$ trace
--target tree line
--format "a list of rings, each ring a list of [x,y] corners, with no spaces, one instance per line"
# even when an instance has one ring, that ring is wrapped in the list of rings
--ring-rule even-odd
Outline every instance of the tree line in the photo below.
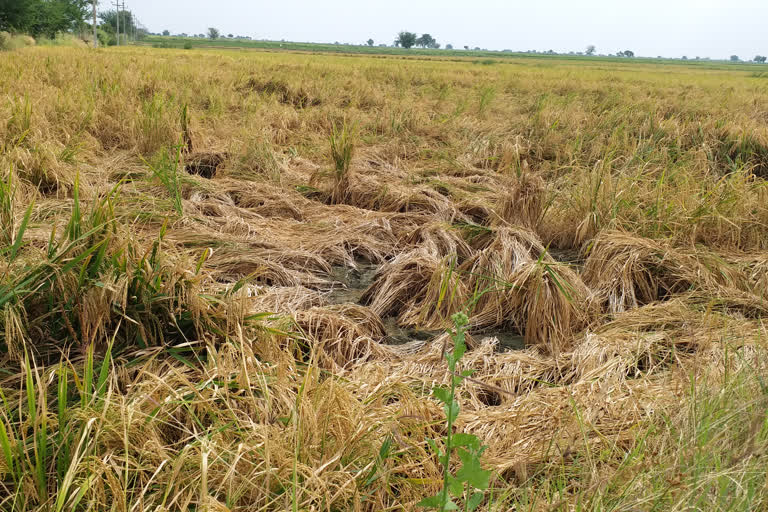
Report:
[[[0,0],[0,30],[26,33],[36,37],[41,36],[54,37],[59,32],[70,32],[82,30],[92,5],[91,0]]]
[[[42,36],[52,38],[58,33],[75,33],[88,40],[92,39],[92,14],[93,4],[92,0],[0,0],[0,31],[25,33],[37,38]],[[136,19],[132,12],[127,10],[106,10],[98,13],[97,35],[100,45],[104,46],[117,44],[125,39],[140,39],[148,33]],[[118,41],[118,26],[120,34],[120,41]]]
[[[406,31],[401,31],[398,35],[394,42],[395,46],[408,49],[414,46],[418,46],[424,48],[439,49],[441,45],[430,34],[426,33],[419,36],[415,33]]]
[[[92,27],[89,23],[93,0],[0,0],[0,31],[9,31],[26,33],[36,37],[43,36],[54,38],[58,32],[78,32],[83,35],[86,30]],[[126,34],[138,40],[148,33],[135,19],[131,11],[106,10],[98,14],[101,23],[97,28],[100,45],[118,44],[117,31],[119,25],[121,34]],[[442,46],[429,32],[421,35],[407,31],[400,31],[394,42],[395,46],[407,49],[415,47],[438,49]],[[214,40],[220,38],[220,31],[212,27],[208,29],[207,37]],[[634,52],[630,50],[616,52],[619,57],[635,57]],[[590,56],[595,55],[596,49],[595,45],[588,45],[584,54]],[[756,63],[764,63],[768,60],[765,56],[757,55],[752,60]],[[740,58],[733,54],[729,59],[734,62],[739,62]],[[365,42],[370,46],[374,45],[373,38]],[[446,49],[453,49],[453,45],[446,45]],[[171,35],[166,29],[162,35]],[[197,37],[205,37],[202,33]],[[229,33],[230,38],[235,37]],[[684,55],[683,60],[688,60]],[[468,46],[463,47],[468,50]]]

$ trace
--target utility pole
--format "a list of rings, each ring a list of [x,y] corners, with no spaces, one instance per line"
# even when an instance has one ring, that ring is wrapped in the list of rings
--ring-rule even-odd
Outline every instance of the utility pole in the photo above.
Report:
[[[116,0],[113,5],[115,5],[116,9],[116,19],[117,39],[117,45],[120,46],[120,22],[121,4],[120,0]],[[125,8],[124,0],[122,4],[123,9]]]
[[[127,22],[124,16],[123,19],[123,30],[127,42],[129,35],[129,31],[130,27],[127,26]],[[122,12],[125,13],[125,1],[123,0],[121,5],[122,9]],[[120,9],[118,9],[118,14],[120,11]]]
[[[119,0],[116,0],[114,4],[116,8],[116,38],[117,46],[121,45],[120,44],[120,24],[119,7],[120,5]]]
[[[93,44],[94,48],[98,48],[97,25],[97,0],[92,0],[93,12]]]

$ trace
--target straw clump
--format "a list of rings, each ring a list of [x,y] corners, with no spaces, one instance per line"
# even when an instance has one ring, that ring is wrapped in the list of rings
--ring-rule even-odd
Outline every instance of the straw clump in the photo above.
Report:
[[[571,334],[584,328],[593,316],[594,309],[591,304],[591,293],[576,273],[565,265],[555,263],[547,253],[535,234],[524,228],[497,228],[489,242],[460,265],[456,264],[457,254],[439,260],[434,253],[414,252],[403,255],[382,269],[373,285],[367,290],[364,299],[381,316],[397,315],[399,324],[420,326],[433,329],[447,327],[449,316],[469,304],[472,315],[471,325],[477,330],[503,326],[516,329],[525,334],[527,343],[556,353],[569,346]]]
[[[344,368],[383,354],[383,350],[378,344],[385,335],[385,330],[378,316],[367,308],[355,305],[341,305],[327,308],[314,308],[296,313],[295,320],[302,340],[318,349],[321,357],[320,365],[335,368]]]
[[[712,283],[712,278],[694,256],[680,251],[664,243],[636,237],[625,233],[607,232],[602,234],[591,243],[584,271],[584,280],[592,289],[597,290],[598,299],[609,312],[620,312],[685,292],[695,286],[706,287]]]
[[[503,222],[510,225],[517,225],[535,230],[542,217],[545,205],[545,182],[541,177],[528,170],[513,178],[507,190],[503,195],[498,206],[498,215]]]

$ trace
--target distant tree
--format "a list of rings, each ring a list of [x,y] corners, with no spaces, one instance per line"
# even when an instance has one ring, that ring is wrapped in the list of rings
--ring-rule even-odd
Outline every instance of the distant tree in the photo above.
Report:
[[[738,56],[739,55],[731,55],[730,57],[730,61],[734,62],[738,62],[740,60]]]
[[[448,50],[453,50],[453,45],[451,44],[447,44],[445,48]]]
[[[121,36],[121,41],[125,36],[125,34],[132,34],[138,30],[133,15],[131,11],[120,11],[119,13],[115,10],[109,10],[98,13],[98,15],[102,22],[100,27],[108,36],[107,44],[111,45],[118,43],[116,38],[119,16],[119,25]]]
[[[466,50],[469,50],[469,46],[468,45],[464,45],[464,47],[462,47]]]
[[[596,49],[595,45],[588,45],[585,54],[591,56],[595,54]]]
[[[765,56],[756,55],[753,60],[757,63],[765,63],[767,59],[767,57]]]
[[[682,55],[682,60],[688,60],[688,57],[684,55],[683,57]]]
[[[408,49],[414,46],[417,42],[417,35],[414,33],[406,31],[401,31],[395,41],[395,45],[404,48]]]
[[[34,36],[42,35],[53,37],[58,32],[82,29],[90,12],[91,4],[90,0],[0,0],[0,31],[16,31],[29,33]]]
[[[416,45],[425,48],[432,48],[436,44],[436,40],[429,34],[424,33],[418,38],[415,43]]]
[[[623,55],[624,57],[633,58],[635,55],[633,51],[629,50],[625,50],[623,53]]]
[[[367,44],[368,46],[373,47],[374,45],[374,41],[371,37],[367,42]]]
[[[214,40],[218,39],[220,35],[220,31],[216,28],[212,27],[208,27],[208,38]]]
[[[232,38],[234,37],[233,34],[231,34],[231,33],[227,35],[228,38]]]
[[[165,36],[170,36],[170,31],[166,29],[167,30],[163,30],[162,35]]]

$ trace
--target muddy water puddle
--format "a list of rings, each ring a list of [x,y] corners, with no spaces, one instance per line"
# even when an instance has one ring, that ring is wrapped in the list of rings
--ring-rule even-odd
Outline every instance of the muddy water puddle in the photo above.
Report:
[[[340,265],[332,267],[330,276],[337,284],[329,293],[328,297],[332,304],[359,304],[364,293],[372,284],[381,265],[368,262],[358,262],[354,268]],[[428,330],[411,327],[405,327],[398,325],[396,317],[388,317],[382,319],[386,334],[383,342],[392,345],[400,345],[416,341],[428,341],[443,334],[443,330]],[[474,339],[478,341],[488,338],[497,338],[499,342],[497,350],[501,352],[525,349],[524,336],[515,330],[503,329],[497,330],[487,330],[471,334]]]
[[[429,341],[443,334],[443,330],[426,330],[410,327],[403,327],[397,324],[397,319],[394,317],[389,317],[382,320],[386,333],[384,343],[394,345],[400,345],[415,341]],[[495,338],[498,340],[497,351],[502,352],[526,349],[524,336],[513,330],[489,330],[481,333],[470,333],[471,337],[478,342],[487,338]]]
[[[421,330],[417,328],[398,326],[396,317],[387,317],[382,320],[386,333],[384,343],[392,345],[400,345],[415,341],[427,341],[441,335],[443,331],[425,330]]]
[[[338,283],[329,293],[329,299],[332,304],[359,304],[364,293],[373,282],[381,265],[367,262],[360,262],[353,268],[342,266],[333,266],[330,277]],[[430,331],[398,325],[396,317],[389,317],[381,319],[387,334],[382,342],[393,345],[400,345],[415,341],[427,341],[441,334],[443,331]]]
[[[479,341],[488,338],[496,338],[498,341],[497,351],[502,352],[518,350],[522,350],[526,348],[524,336],[517,331],[503,330],[492,330],[480,333],[472,334],[473,338]]]
[[[547,250],[555,261],[569,265],[580,271],[584,267],[585,261],[584,257],[578,250],[558,249],[551,248]]]
[[[359,303],[365,291],[373,282],[380,265],[372,263],[365,262],[359,264],[354,268],[338,265],[332,267],[330,277],[339,284],[330,291],[329,300],[333,304]]]

